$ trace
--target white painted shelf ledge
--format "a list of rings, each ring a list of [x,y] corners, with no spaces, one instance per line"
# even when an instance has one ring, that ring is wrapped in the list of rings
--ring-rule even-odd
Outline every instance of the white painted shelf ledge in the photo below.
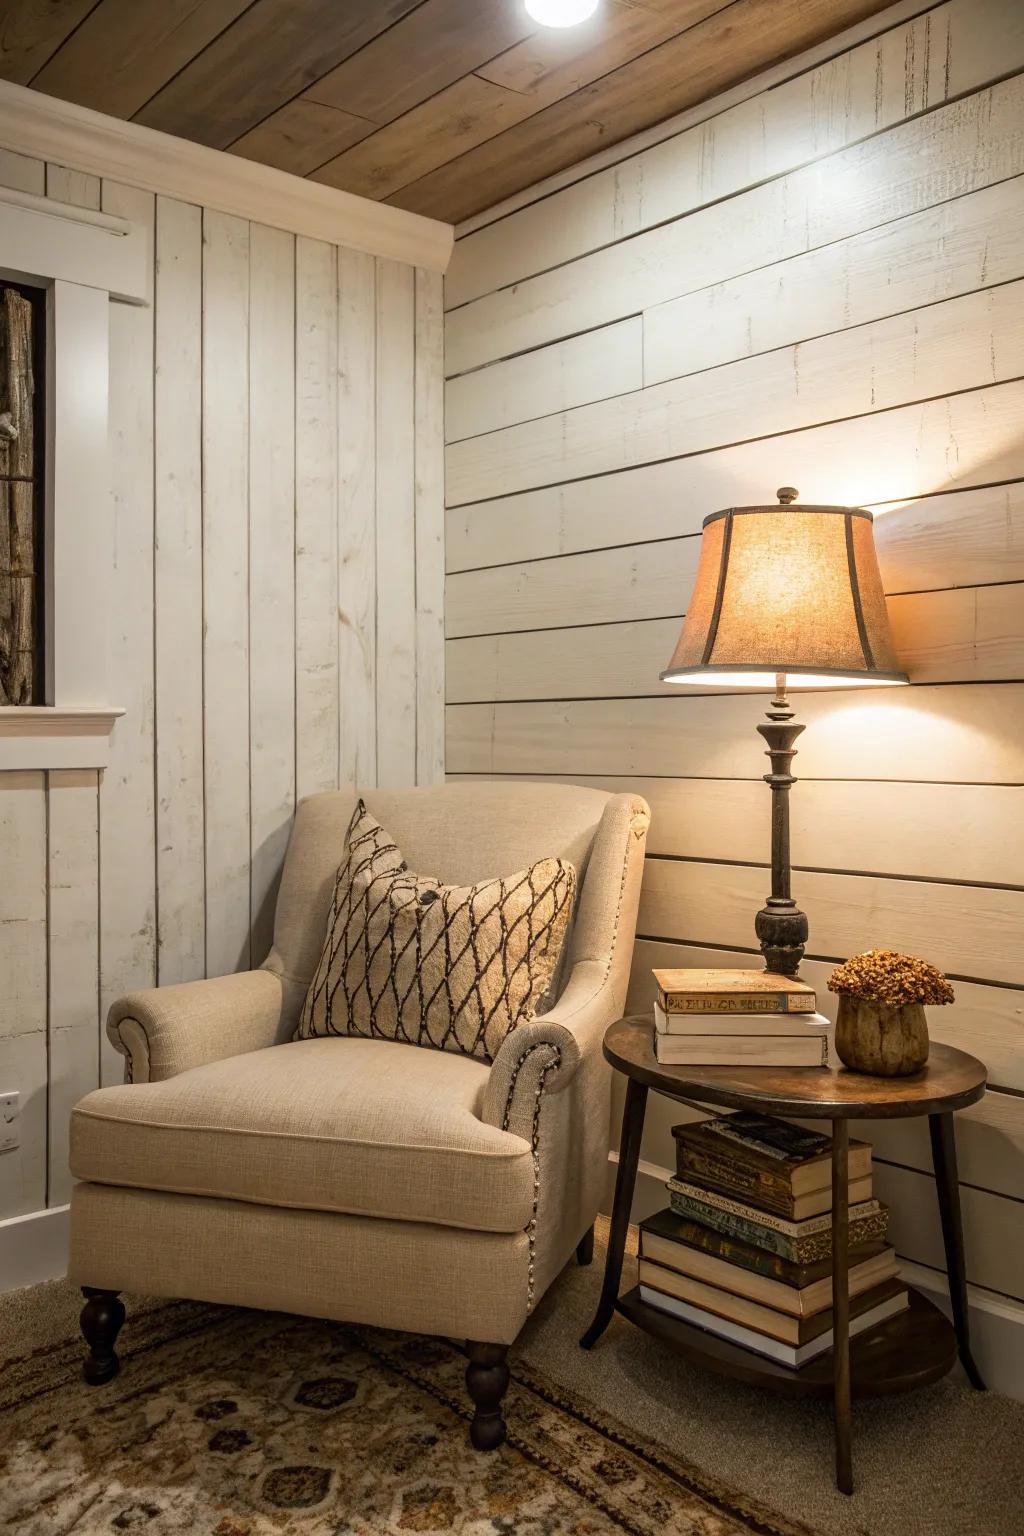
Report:
[[[109,706],[0,706],[0,771],[104,768],[109,758],[110,737],[117,720],[125,713],[124,708]]]

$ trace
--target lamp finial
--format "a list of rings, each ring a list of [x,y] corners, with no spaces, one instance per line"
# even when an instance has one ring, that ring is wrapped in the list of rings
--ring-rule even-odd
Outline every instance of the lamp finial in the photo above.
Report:
[[[789,486],[783,486],[778,489],[776,493],[778,501],[783,505],[788,505],[796,500],[799,494],[796,488]]]

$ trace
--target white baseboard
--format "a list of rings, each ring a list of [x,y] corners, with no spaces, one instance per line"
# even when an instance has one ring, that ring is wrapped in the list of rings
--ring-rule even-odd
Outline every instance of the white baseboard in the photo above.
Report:
[[[63,1277],[67,1273],[70,1206],[64,1205],[0,1221],[0,1293]]]
[[[988,1388],[1024,1402],[1024,1304],[976,1287],[968,1286],[972,1352]],[[670,1170],[640,1160],[631,1216],[633,1222],[644,1220],[666,1205],[665,1181],[671,1176]],[[901,1259],[900,1272],[909,1283],[923,1292],[949,1316],[951,1310],[944,1272]],[[618,1156],[613,1151],[609,1155],[609,1174],[604,1210],[611,1210]]]

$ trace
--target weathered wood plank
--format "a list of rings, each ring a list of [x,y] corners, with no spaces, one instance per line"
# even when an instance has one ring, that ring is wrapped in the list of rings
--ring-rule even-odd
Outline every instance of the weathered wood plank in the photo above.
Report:
[[[894,594],[1024,580],[1024,480],[980,489],[874,506],[875,539],[886,593]]]
[[[374,124],[350,113],[299,96],[289,102],[237,139],[228,149],[229,153],[272,166],[295,175],[304,176],[323,163],[325,158],[339,153],[358,142],[374,131]]]
[[[1024,1183],[1024,1100],[1018,1095],[992,1090],[979,1102],[956,1116],[958,1167],[961,1182],[1018,1200]],[[924,1120],[859,1121],[856,1134],[873,1144],[877,1158],[932,1175],[932,1159],[928,1132]],[[931,1009],[929,1013],[929,1028],[934,1037],[935,1014],[943,1010]],[[962,1034],[957,1043],[960,1049],[967,1049]]]
[[[337,786],[339,741],[337,448],[338,300],[337,248],[301,237],[296,240],[295,392],[295,543],[296,795],[300,797]]]
[[[796,465],[802,501],[868,506],[1019,480],[1024,476],[1024,448],[1018,428],[1024,404],[1024,385],[1020,381],[797,431],[692,456],[461,507],[449,507],[447,518],[447,567],[453,571],[699,532],[704,517],[723,506],[765,503],[778,485],[793,483]],[[888,535],[880,524],[879,541],[883,547]]]
[[[446,585],[447,616],[446,627],[449,638],[585,624],[597,625],[627,620],[682,615],[696,574],[700,540],[693,536],[572,554],[564,557],[521,562],[449,574]]]
[[[482,77],[547,103],[582,87],[639,54],[700,22],[722,7],[721,0],[673,0],[670,6],[633,6],[628,0],[607,0],[589,26],[579,34],[543,26],[536,28],[532,35],[483,64],[475,72]]]
[[[450,442],[642,388],[644,381],[643,320],[635,317],[449,380],[445,390],[446,441]]]
[[[568,37],[543,27],[516,44],[422,100],[359,145],[339,155],[315,172],[313,179],[380,199],[395,194],[535,113],[543,106],[576,92],[617,65],[683,29],[689,16],[720,8],[721,0],[685,0],[682,15],[671,18],[615,0],[607,0],[582,37]],[[401,72],[401,81],[418,77],[418,68]],[[367,106],[368,116],[380,116],[378,108]],[[438,217],[455,218],[459,214],[453,210]]]
[[[396,119],[486,61],[498,57],[536,29],[524,8],[507,5],[506,0],[427,0],[410,13],[401,26],[389,28],[353,56],[311,84],[302,97],[350,111],[379,125]]]
[[[707,694],[700,683],[682,687],[659,682],[659,674],[671,658],[681,625],[680,617],[667,619],[533,630],[448,640],[445,650],[447,702],[452,705],[544,699],[564,700]]]
[[[377,782],[376,708],[377,647],[376,634],[377,579],[376,574],[377,511],[376,488],[376,266],[372,256],[342,248],[338,250],[339,307],[338,490],[339,754],[339,782],[373,787]]]
[[[1024,1294],[1024,1203],[962,1184],[961,1201],[968,1282],[1020,1300]],[[944,1253],[931,1180],[920,1173],[879,1162],[874,1185],[880,1198],[890,1207],[892,1235],[899,1257],[944,1271]]]
[[[11,1035],[0,1034],[0,1079],[20,1094],[19,1147],[0,1156],[0,1220],[41,1210],[46,1203],[47,1153],[47,1034],[45,1028]]]
[[[41,1031],[45,1033],[47,1018],[46,886],[47,876],[45,787],[43,774],[35,772],[6,772],[0,775],[0,853],[5,874],[0,883],[0,972],[6,980],[0,991],[0,1038]]]
[[[1024,177],[1018,177],[844,240],[648,309],[643,318],[644,384],[649,384],[715,367],[771,349],[897,314],[1021,277],[1024,272]]]
[[[751,753],[758,757],[752,722],[760,701],[744,695],[448,706],[447,762],[448,772],[561,774],[650,775],[739,778],[751,774]],[[1024,783],[1024,746],[1016,723],[1024,706],[1024,684],[993,683],[875,690],[843,690],[799,693],[799,717],[808,727],[800,742],[800,778],[859,778],[1005,784]]]
[[[377,783],[390,788],[415,784],[417,756],[416,740],[415,401],[414,355],[415,333],[414,269],[389,261],[377,260],[376,345],[377,453],[376,463],[377,527],[376,552],[377,586]]]
[[[457,157],[485,139],[529,115],[533,107],[521,93],[500,87],[471,72],[365,139],[311,171],[309,179],[380,201],[433,170],[440,156]]]
[[[448,702],[638,696],[679,693],[678,685],[660,683],[659,674],[668,663],[681,625],[681,615],[665,619],[608,621],[594,626],[584,624],[478,636],[448,641]],[[1024,679],[1024,591],[1020,583],[893,596],[888,605],[897,657],[913,682],[978,682]],[[571,625],[575,604],[567,598],[564,612],[554,605],[547,616]],[[676,587],[677,604],[685,606],[692,580]],[[682,690],[689,693],[704,691],[698,682]],[[660,551],[664,545],[640,546]]]
[[[108,594],[108,690],[126,712],[112,737],[109,762],[100,784],[100,868],[108,874],[100,883],[101,1013],[123,992],[154,985],[156,975],[155,721],[154,700],[154,334],[152,310],[147,306],[110,305],[109,442],[113,516],[113,542]],[[105,181],[102,190],[102,210],[133,220],[149,229],[151,250],[155,211],[153,194]],[[101,1041],[101,1082],[122,1081],[124,1060],[104,1037]]]
[[[341,8],[335,0],[310,0],[298,7],[290,0],[263,0],[257,5],[248,4],[233,25],[227,27],[136,112],[135,121],[214,147],[224,148],[303,89],[315,78],[351,55],[415,6],[417,0],[350,0]]]
[[[33,88],[117,117],[129,118],[247,7],[248,0],[105,0],[95,6],[32,81]]]
[[[939,881],[1019,884],[1024,861],[1024,787],[833,780],[801,780],[790,797],[793,868],[918,877]],[[715,859],[768,864],[771,798],[760,779],[716,779],[682,780],[636,776],[522,776],[587,785],[610,793],[629,792],[641,795],[651,806],[652,818],[647,840],[647,853],[710,861]],[[757,744],[751,741],[751,767],[756,769]]]
[[[811,955],[838,959],[871,948],[889,948],[922,955],[947,973],[1024,988],[1024,957],[1019,940],[1024,929],[1024,891],[816,871],[803,873],[793,882],[796,898],[810,917],[811,935],[806,948]],[[751,942],[754,916],[766,896],[766,871],[762,868],[653,857],[646,864],[637,930],[647,936],[697,943],[746,946]]]
[[[68,1166],[69,1113],[79,1098],[100,1084],[100,1022],[98,1008],[98,906],[99,900],[98,783],[96,771],[51,771],[48,776],[48,887],[49,1011],[48,1034],[48,1156],[47,1205],[61,1205],[69,1199],[72,1182]]]
[[[594,625],[683,614],[695,577],[699,538],[691,532],[678,537],[452,572],[447,579],[447,631],[450,638],[575,625]],[[889,596],[1014,582],[1024,579],[1024,481],[875,507],[874,533],[885,590]],[[693,520],[684,508],[680,521]]]
[[[1024,585],[1016,583],[890,597],[888,604],[894,644],[901,664],[914,682],[986,681],[1024,678]]]
[[[87,208],[99,209],[101,198],[100,177],[48,162],[46,166],[46,196],[55,200]]]
[[[274,902],[295,806],[295,236],[255,223],[250,226],[249,295],[249,740],[252,958],[261,963],[272,943]]]
[[[0,186],[41,196],[45,195],[46,175],[46,162],[6,149],[0,149]]]
[[[37,640],[37,573],[45,515],[36,460],[37,408],[44,385],[36,365],[37,328],[43,317],[24,294],[9,286],[0,291],[0,398],[16,435],[0,438],[0,558],[0,706],[26,706],[39,700],[43,678]]]
[[[449,445],[446,460],[449,499],[453,505],[682,456],[1018,378],[1024,370],[1024,282],[1015,282],[682,378]]]
[[[1024,63],[1024,28],[1018,8],[999,0],[953,0],[865,42],[574,184],[559,191],[557,219],[548,198],[531,204],[459,240],[446,276],[446,305],[454,307],[727,196],[829,154],[955,96],[987,84]]]
[[[58,5],[48,4],[40,5],[37,0],[10,0],[0,17],[0,77],[26,85],[88,14],[96,0],[70,0]]]
[[[703,287],[842,239],[1024,171],[1024,137],[1018,132],[1024,100],[1024,78],[1017,77],[918,117],[786,175],[463,306],[449,316],[446,341],[448,370],[457,372],[609,322]]]
[[[415,479],[416,601],[416,782],[423,785],[442,781],[444,774],[444,736],[445,668],[444,477],[443,450],[444,420],[442,279],[441,275],[418,268],[415,277]]]
[[[156,223],[155,404],[155,516],[156,846],[158,903],[157,970],[160,984],[193,980],[205,975],[206,951],[203,706],[202,215],[198,207],[158,197]]]
[[[206,941],[208,974],[217,975],[248,967],[250,962],[249,609],[248,591],[249,353],[249,224],[241,219],[203,210],[203,557],[204,579],[204,787],[206,838]]]

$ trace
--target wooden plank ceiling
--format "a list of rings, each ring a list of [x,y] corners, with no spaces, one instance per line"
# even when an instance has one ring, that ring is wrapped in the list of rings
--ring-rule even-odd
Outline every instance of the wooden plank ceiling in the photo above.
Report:
[[[0,0],[0,76],[61,98],[432,217],[457,222],[608,145],[638,132],[885,7],[885,0],[603,0],[593,20],[565,31],[536,27],[519,0]]]

